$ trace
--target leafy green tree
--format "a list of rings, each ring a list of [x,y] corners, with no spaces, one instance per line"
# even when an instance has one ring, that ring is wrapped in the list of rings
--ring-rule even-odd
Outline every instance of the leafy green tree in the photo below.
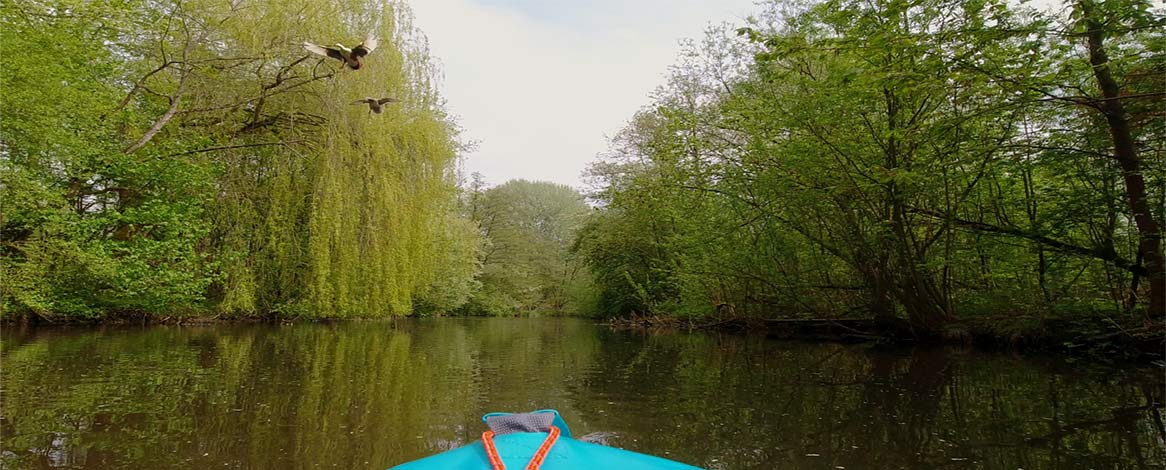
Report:
[[[176,158],[123,154],[125,132],[149,121],[150,106],[117,109],[116,104],[125,96],[124,79],[140,70],[131,58],[138,51],[129,32],[158,17],[141,2],[69,2],[58,4],[17,1],[0,5],[0,54],[3,58],[0,77],[5,112],[0,123],[0,175],[3,181],[2,241],[3,311],[30,312],[46,317],[64,316],[95,317],[112,310],[166,315],[199,306],[208,283],[213,280],[213,265],[196,247],[210,229],[204,212],[212,194],[212,166],[200,154]]]
[[[499,186],[482,190],[479,176],[469,203],[471,218],[478,223],[485,242],[480,255],[481,270],[481,288],[465,309],[470,314],[575,313],[581,310],[581,302],[585,302],[586,290],[579,284],[587,282],[587,277],[569,251],[576,232],[590,209],[578,192],[568,186],[551,183],[513,180]]]
[[[1144,282],[1155,271],[1152,244],[1162,201],[1160,121],[1152,119],[1161,49],[1160,13],[1139,2],[1094,9],[1115,52],[1108,65],[1125,91],[1114,97],[1089,92],[1098,82],[1096,53],[1091,63],[1083,10],[1074,18],[1052,17],[997,1],[955,2],[938,0],[857,2],[835,0],[812,3],[773,3],[735,39],[726,27],[714,28],[703,42],[692,44],[657,97],[615,140],[605,160],[591,168],[597,187],[592,195],[603,210],[588,221],[579,244],[594,272],[606,314],[653,313],[787,317],[855,315],[904,320],[919,335],[959,336],[987,325],[998,333],[1035,332],[1047,321],[1095,322],[1097,313],[1133,323],[1130,311],[1141,305],[1157,316],[1154,289]],[[1117,158],[1112,116],[1116,113],[1128,126],[1140,170]],[[1113,101],[1127,106],[1129,111],[1113,112]],[[1146,200],[1146,212],[1130,202]]]

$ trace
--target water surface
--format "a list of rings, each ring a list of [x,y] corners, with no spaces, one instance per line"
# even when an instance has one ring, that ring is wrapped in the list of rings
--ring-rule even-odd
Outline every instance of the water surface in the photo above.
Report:
[[[0,348],[0,467],[15,468],[385,468],[479,439],[483,412],[557,408],[577,435],[602,431],[612,445],[716,469],[961,468],[1161,468],[1166,465],[1165,382],[1162,368],[1118,368],[1087,363],[927,348],[888,351],[868,346],[782,342],[730,335],[618,333],[579,319],[432,319],[327,324],[77,329],[4,329]]]

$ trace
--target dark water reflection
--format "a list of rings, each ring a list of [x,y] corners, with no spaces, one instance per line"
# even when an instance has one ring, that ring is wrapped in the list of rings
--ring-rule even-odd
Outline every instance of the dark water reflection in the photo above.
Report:
[[[1166,463],[1166,434],[1162,417],[1166,380],[1161,369],[1119,369],[937,349],[886,352],[862,346],[818,345],[740,337],[691,334],[644,335],[610,331],[580,320],[444,319],[401,322],[271,326],[157,327],[138,329],[4,331],[0,349],[0,450],[5,468],[382,468],[474,441],[480,435],[479,415],[494,410],[560,409],[576,434],[605,431],[611,444],[712,468],[1162,468]]]

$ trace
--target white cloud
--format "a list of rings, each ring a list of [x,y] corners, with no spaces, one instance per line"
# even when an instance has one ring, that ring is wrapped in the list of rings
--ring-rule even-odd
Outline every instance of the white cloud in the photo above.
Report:
[[[675,61],[681,38],[699,38],[709,22],[739,21],[754,10],[751,0],[717,2],[652,0],[639,2],[608,0],[593,2],[487,4],[484,0],[412,0],[416,24],[430,39],[431,52],[444,67],[442,92],[469,137],[481,143],[468,157],[467,170],[482,172],[493,185],[514,178],[547,180],[581,187],[580,173],[607,145],[606,135],[612,135],[643,105],[654,88],[663,82],[667,67]]]

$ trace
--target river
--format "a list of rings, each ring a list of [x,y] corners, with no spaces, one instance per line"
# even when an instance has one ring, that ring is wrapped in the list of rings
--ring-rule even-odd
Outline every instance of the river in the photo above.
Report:
[[[1162,468],[1166,463],[1166,431],[1163,427],[1165,380],[1162,367],[1114,367],[1087,362],[938,348],[887,349],[869,345],[811,344],[732,335],[619,332],[579,319],[422,319],[321,324],[4,329],[0,344],[0,460],[3,468],[384,468],[478,440],[483,428],[479,417],[486,412],[558,408],[576,435],[601,432],[608,444],[715,469],[1016,468]]]

